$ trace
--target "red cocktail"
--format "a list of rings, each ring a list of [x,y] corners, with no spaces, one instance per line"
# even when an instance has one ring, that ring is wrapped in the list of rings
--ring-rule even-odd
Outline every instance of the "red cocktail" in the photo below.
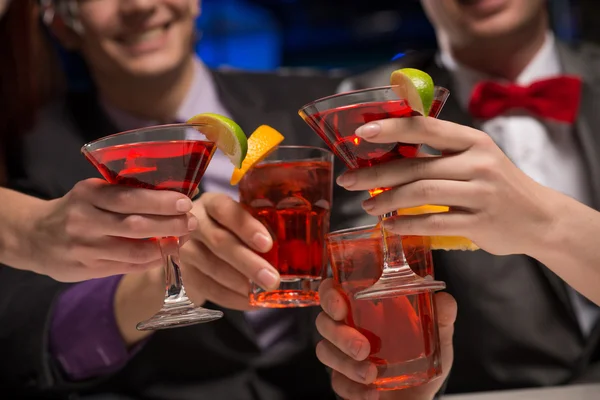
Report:
[[[319,304],[317,288],[326,271],[324,236],[328,231],[332,196],[332,181],[333,155],[326,150],[308,147],[280,146],[262,162],[248,171],[239,184],[241,204],[268,228],[273,238],[273,249],[262,256],[277,269],[281,276],[281,285],[277,290],[265,291],[253,283],[249,297],[251,305],[277,308],[311,306]]]
[[[157,190],[174,190],[190,197],[198,186],[215,150],[215,143],[206,141],[179,140],[181,141],[137,143],[101,148],[90,152],[88,157],[104,177],[110,183]]]
[[[215,151],[215,143],[208,140],[202,131],[212,126],[197,124],[174,124],[130,131],[106,137],[87,144],[82,148],[82,152],[109,183],[156,190],[173,190],[192,197]],[[163,308],[151,318],[138,324],[137,328],[141,330],[153,330],[213,321],[222,317],[223,312],[195,306],[186,295],[181,276],[179,257],[179,237],[162,237],[159,241],[163,255],[166,279],[166,290]]]
[[[441,374],[440,346],[432,291],[411,295],[392,297],[376,300],[355,300],[355,294],[373,285],[382,273],[383,257],[379,227],[369,227],[336,232],[327,235],[327,244],[335,285],[345,297],[349,308],[349,314],[345,322],[359,331],[369,340],[372,349],[368,359],[377,366],[378,376],[374,384],[378,390],[395,390],[419,385],[427,382]],[[419,276],[429,276],[433,274],[430,251],[427,244],[427,238],[413,238],[404,244],[408,263]],[[388,242],[401,241],[400,235],[388,236]]]
[[[299,111],[300,115],[350,169],[355,169],[369,167],[406,157],[417,157],[420,144],[394,143],[371,143],[355,135],[356,130],[367,123],[379,120],[393,118],[408,118],[420,115],[412,109],[406,99],[398,97],[399,88],[392,86],[360,90],[331,96],[313,102],[305,106]],[[382,229],[383,261],[383,268],[381,276],[372,286],[356,294],[357,298],[382,298],[401,294],[416,293],[442,289],[446,286],[443,282],[434,281],[431,276],[424,278],[420,277],[413,272],[405,259],[401,244],[396,245],[393,252],[385,238],[385,233]],[[429,117],[437,117],[450,93],[444,88],[436,87]],[[369,191],[372,197],[390,188],[379,188]],[[381,217],[383,219],[393,216],[395,212]]]

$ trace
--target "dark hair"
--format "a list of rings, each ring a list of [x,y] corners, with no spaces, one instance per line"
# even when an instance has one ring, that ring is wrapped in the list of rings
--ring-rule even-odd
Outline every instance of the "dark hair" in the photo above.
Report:
[[[0,71],[0,163],[6,162],[7,158],[14,156],[13,152],[22,135],[32,128],[37,112],[58,86],[60,81],[50,47],[47,44],[39,22],[37,3],[33,0],[12,0],[5,14],[0,20]],[[2,174],[3,166],[0,164],[0,184],[3,179]]]

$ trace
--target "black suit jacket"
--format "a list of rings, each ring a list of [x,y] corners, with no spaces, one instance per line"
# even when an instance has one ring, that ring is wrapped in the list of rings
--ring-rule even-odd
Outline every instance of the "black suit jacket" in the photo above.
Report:
[[[114,375],[87,382],[65,382],[47,347],[48,325],[56,297],[66,286],[45,277],[4,267],[0,271],[0,386],[15,398],[28,393],[39,396],[75,394],[114,393],[141,399],[220,399],[233,400],[334,399],[328,376],[324,367],[315,359],[314,348],[317,339],[313,324],[318,308],[290,310],[299,322],[295,348],[284,353],[266,356],[260,351],[253,333],[241,312],[225,310],[225,318],[212,323],[157,332],[124,368]],[[22,169],[25,173],[14,177],[14,187],[47,198],[57,198],[68,192],[78,180],[100,176],[80,153],[80,147],[86,142],[112,133],[116,130],[98,105],[94,94],[71,94],[44,111],[35,130],[25,139]],[[325,146],[296,113],[304,103],[333,93],[340,80],[326,77],[281,76],[230,72],[214,72],[213,76],[222,102],[235,120],[249,132],[262,124],[271,125],[286,136],[285,144]],[[361,194],[353,194],[336,189],[331,228],[338,229],[362,223],[365,216],[360,207]],[[207,308],[219,308],[210,303]]]
[[[482,251],[470,252],[434,252],[435,277],[446,282],[448,290],[458,301],[458,313],[454,337],[455,359],[445,393],[553,385],[600,380],[600,322],[588,338],[583,335],[563,281],[547,268],[531,258],[521,255],[498,257]],[[593,196],[592,207],[600,210],[600,49],[584,46],[574,49],[559,45],[558,49],[565,73],[581,76],[584,82],[581,107],[574,130],[587,168],[587,177]],[[388,85],[391,71],[407,66],[423,69],[432,76],[436,84],[452,89],[452,78],[436,59],[435,54],[418,53],[345,81],[341,85],[342,90]],[[442,119],[473,126],[473,121],[451,95],[440,115]]]

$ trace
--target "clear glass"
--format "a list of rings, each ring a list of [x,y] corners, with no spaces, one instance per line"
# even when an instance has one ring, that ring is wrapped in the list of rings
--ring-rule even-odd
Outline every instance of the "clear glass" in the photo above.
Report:
[[[324,237],[329,230],[330,211],[332,202],[334,155],[328,150],[315,147],[293,146],[278,146],[267,158],[247,172],[239,184],[240,202],[251,214],[265,225],[272,235],[274,244],[272,250],[262,256],[277,269],[281,277],[280,287],[274,290],[266,291],[252,282],[249,298],[251,305],[272,308],[292,308],[319,305],[318,286],[326,272],[326,261]]]
[[[354,134],[356,129],[369,122],[391,118],[404,118],[421,115],[413,111],[406,101],[398,96],[398,86],[385,86],[338,94],[314,101],[300,109],[299,114],[305,121],[346,165],[350,169],[355,169],[369,167],[401,158],[416,157],[420,148],[420,144],[396,143],[381,144],[368,142]],[[383,272],[379,280],[372,286],[356,293],[356,297],[362,299],[393,297],[399,294],[419,293],[446,288],[444,282],[436,281],[430,276],[420,277],[411,270],[405,258],[401,242],[392,246],[386,239],[386,233],[381,223],[383,256]],[[437,118],[449,95],[449,90],[436,86],[429,117]],[[369,191],[370,196],[375,196],[391,188],[379,188]],[[379,217],[381,221],[394,216],[394,212]]]
[[[355,295],[377,281],[382,273],[383,255],[381,231],[377,226],[365,227],[335,232],[326,236],[327,247],[334,280],[334,285],[345,298],[349,308],[349,313],[345,323],[359,331],[368,338],[371,346],[371,352],[368,358],[378,368],[378,375],[374,385],[377,390],[398,390],[423,384],[439,376],[442,372],[439,337],[433,291],[425,291],[417,294],[399,295],[382,299],[356,300]],[[404,244],[407,262],[418,276],[433,276],[433,266],[428,238],[424,237],[402,237],[398,235],[387,235],[387,241],[391,244],[400,242]]]
[[[106,137],[84,145],[81,151],[109,183],[156,190],[171,190],[179,192],[189,197],[193,195],[215,151],[215,143],[208,140],[202,131],[210,126],[199,124],[175,124],[158,126],[124,132]],[[151,318],[138,324],[137,330],[155,330],[189,325],[217,320],[223,316],[221,311],[207,309],[194,305],[187,296],[183,285],[179,252],[179,237],[163,237],[158,239],[163,257],[166,285],[166,292],[162,309]]]

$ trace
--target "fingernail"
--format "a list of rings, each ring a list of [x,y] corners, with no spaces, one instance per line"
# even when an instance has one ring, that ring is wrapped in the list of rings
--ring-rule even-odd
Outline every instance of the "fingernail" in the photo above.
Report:
[[[381,132],[381,128],[380,124],[376,123],[369,123],[369,124],[359,127],[355,132],[357,136],[365,138],[371,138],[377,135]]]
[[[176,205],[176,209],[177,211],[182,213],[189,212],[193,207],[192,201],[191,200],[186,198],[187,199],[181,199],[177,200]]]
[[[198,226],[198,222],[197,218],[192,216],[192,217],[189,218],[188,223],[188,230],[191,231],[195,231]]]
[[[279,279],[279,276],[273,271],[267,268],[264,268],[258,272],[257,276],[256,281],[262,288],[267,290],[272,289],[277,287]]]
[[[253,243],[256,248],[260,251],[262,252],[266,252],[270,250],[272,246],[272,238],[259,232],[254,235],[253,239]]]
[[[357,374],[361,379],[363,382],[366,381],[371,368],[371,365],[368,363],[365,364],[367,365],[361,364],[359,365],[357,369]]]
[[[352,356],[356,359],[358,356],[363,346],[363,342],[360,340],[353,340],[350,346],[350,350],[352,354]]]
[[[357,182],[357,178],[355,174],[351,172],[347,172],[340,176],[336,179],[336,183],[340,186],[345,187],[349,187],[353,185]]]
[[[362,208],[367,212],[373,210],[375,207],[376,200],[373,198],[365,200],[362,204]]]
[[[396,224],[394,220],[387,219],[389,220],[383,220],[383,226],[385,230],[394,230]]]

